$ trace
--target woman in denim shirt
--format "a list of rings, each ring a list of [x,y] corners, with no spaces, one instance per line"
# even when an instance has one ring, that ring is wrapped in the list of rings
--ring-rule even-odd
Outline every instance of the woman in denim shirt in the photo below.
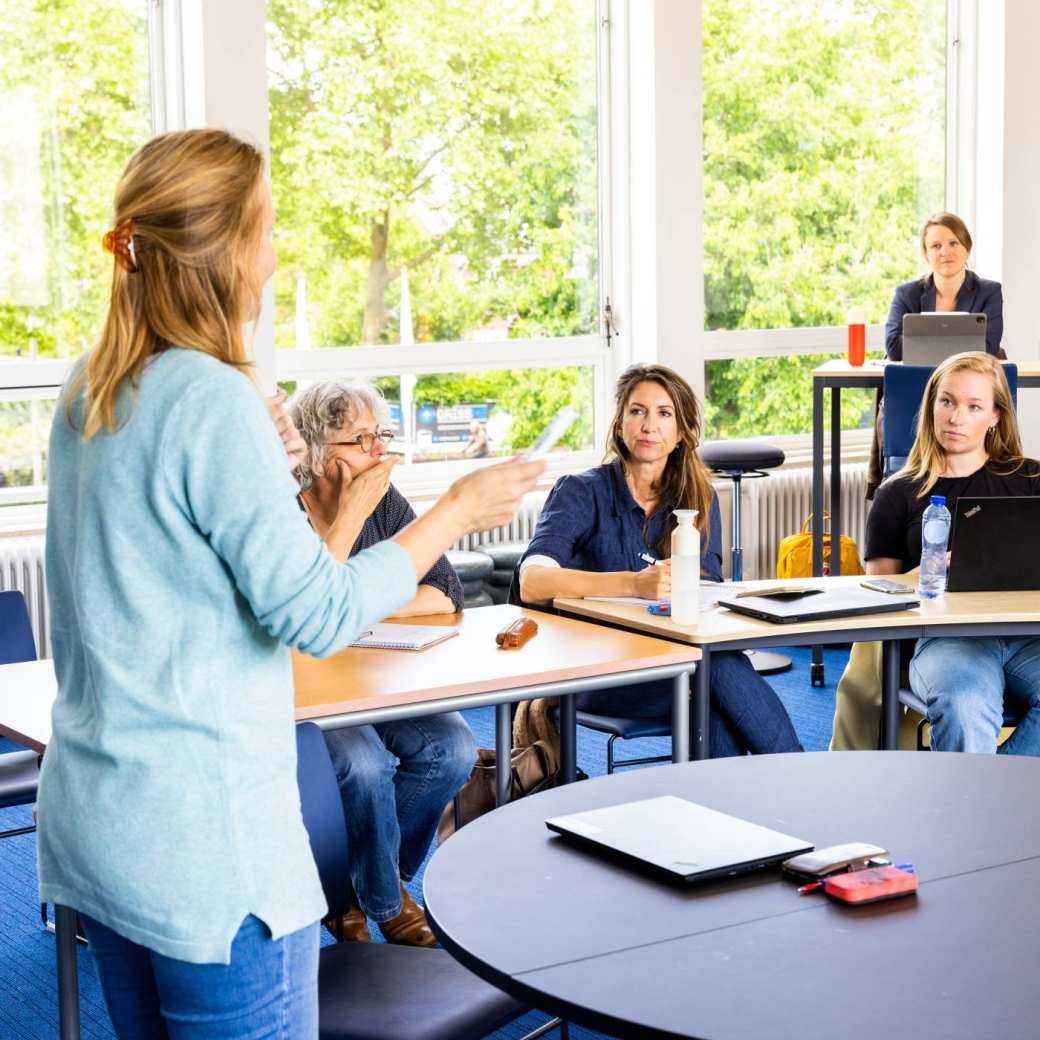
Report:
[[[659,599],[670,596],[670,537],[675,524],[673,508],[697,508],[702,548],[702,577],[721,582],[721,520],[709,472],[697,455],[701,425],[700,408],[693,390],[676,372],[658,365],[635,365],[620,376],[616,392],[616,409],[608,440],[608,463],[585,472],[560,478],[544,506],[533,539],[520,564],[520,596],[525,603],[540,603],[557,597],[624,596]],[[714,757],[802,750],[789,718],[772,688],[756,673],[743,652],[720,652],[712,656],[710,746]],[[601,714],[630,717],[659,717],[671,713],[671,682],[657,681],[628,688],[577,695],[577,709]]]

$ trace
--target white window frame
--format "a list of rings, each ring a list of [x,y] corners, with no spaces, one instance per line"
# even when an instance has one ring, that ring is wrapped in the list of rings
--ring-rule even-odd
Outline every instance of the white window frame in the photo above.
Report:
[[[975,213],[975,196],[977,67],[975,61],[978,19],[978,0],[947,0],[946,54],[947,58],[946,95],[945,207],[955,209],[971,226]],[[843,355],[847,348],[845,326],[812,327],[747,330],[718,330],[704,332],[702,338],[702,361],[821,354]],[[811,453],[811,430],[803,434],[761,438],[784,448],[799,463],[806,452]],[[871,430],[844,432],[842,440],[842,457],[848,461],[859,460],[869,446]],[[867,325],[867,350],[884,350],[884,324]],[[697,83],[703,93],[703,77]],[[700,8],[703,0],[694,0]]]
[[[588,450],[569,452],[552,469],[581,470],[599,462],[609,420],[610,388],[620,356],[628,351],[605,319],[607,304],[616,312],[619,297],[615,288],[618,265],[614,244],[614,227],[624,220],[627,208],[615,187],[613,174],[620,137],[627,131],[627,120],[619,120],[617,114],[625,111],[625,78],[614,55],[624,34],[627,4],[616,0],[596,0],[597,62],[597,163],[599,210],[598,231],[599,328],[595,334],[544,338],[473,342],[457,341],[402,345],[323,347],[300,350],[267,348],[265,330],[258,330],[258,358],[270,358],[277,381],[313,380],[346,374],[363,381],[382,376],[420,375],[461,371],[573,367],[590,367],[593,372],[593,446]],[[458,475],[482,463],[471,461],[428,461],[397,467],[394,482],[407,494],[444,487]]]
[[[561,456],[555,467],[578,469],[600,461],[614,378],[632,360],[661,360],[683,370],[693,383],[702,386],[705,360],[844,352],[845,327],[701,332],[704,307],[697,292],[650,295],[633,286],[633,265],[643,268],[643,210],[634,223],[634,203],[659,193],[658,210],[649,212],[656,224],[657,267],[676,267],[664,243],[670,233],[676,181],[699,197],[703,184],[702,165],[690,170],[688,156],[674,157],[668,143],[677,110],[702,111],[703,81],[699,70],[679,87],[687,96],[676,99],[666,79],[685,58],[675,50],[692,21],[700,25],[702,0],[599,0],[599,57],[600,301],[609,296],[618,324],[613,335],[471,344],[444,343],[405,347],[328,348],[316,351],[274,351],[273,302],[269,289],[255,337],[257,366],[266,383],[345,369],[360,376],[472,370],[475,358],[487,369],[591,365],[594,371],[595,440],[592,450]],[[190,125],[221,124],[268,147],[264,7],[262,0],[221,0],[220,5],[197,0],[144,0],[149,4],[153,123],[156,132]],[[947,201],[968,218],[976,214],[975,195],[987,143],[978,132],[977,31],[979,0],[948,0]],[[0,399],[26,399],[28,391],[57,393],[72,362],[0,358]],[[422,463],[400,473],[403,487],[438,489],[463,469],[480,463]],[[687,285],[703,285],[703,260],[698,247],[689,256],[678,254]],[[632,138],[642,141],[646,118],[660,124],[653,153],[642,157]],[[772,439],[801,458],[810,447],[808,435]],[[647,91],[646,48],[662,66],[656,90]],[[861,452],[860,430],[843,438],[845,452]],[[868,347],[881,347],[882,326],[868,326]],[[0,506],[13,501],[22,489],[0,489]],[[650,41],[642,40],[646,19],[655,19]],[[632,105],[635,97],[650,108]],[[674,330],[690,329],[684,338]]]

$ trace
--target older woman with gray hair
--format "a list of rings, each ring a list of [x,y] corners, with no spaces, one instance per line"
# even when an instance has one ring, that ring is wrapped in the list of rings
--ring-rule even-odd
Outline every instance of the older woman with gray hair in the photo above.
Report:
[[[413,901],[401,881],[413,878],[429,849],[442,810],[470,775],[477,754],[472,733],[458,712],[330,731],[325,736],[336,770],[349,833],[352,881],[360,907],[346,915],[341,922],[345,939],[370,941],[366,917],[376,922],[388,942],[426,947],[436,942],[422,907]],[[385,456],[390,439],[388,406],[376,389],[331,379],[298,392],[289,403],[289,412],[308,449],[296,472],[301,488],[299,499],[316,532],[340,561],[392,536],[416,518],[409,504],[389,482],[395,459]],[[463,608],[463,591],[454,570],[443,555],[418,584],[417,596],[394,616],[452,613]]]

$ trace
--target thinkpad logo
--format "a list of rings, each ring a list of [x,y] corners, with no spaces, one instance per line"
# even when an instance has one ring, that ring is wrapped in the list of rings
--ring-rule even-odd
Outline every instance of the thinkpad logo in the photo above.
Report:
[[[981,506],[976,505],[965,512],[964,516],[967,518],[973,517],[973,516],[981,511]]]

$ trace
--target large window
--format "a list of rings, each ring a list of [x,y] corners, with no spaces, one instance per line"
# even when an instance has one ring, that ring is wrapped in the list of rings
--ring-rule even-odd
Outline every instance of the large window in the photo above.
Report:
[[[704,0],[704,263],[706,331],[785,329],[844,325],[849,307],[862,307],[869,323],[884,322],[895,285],[922,272],[917,232],[924,216],[943,207],[945,170],[946,0],[894,0],[886,5],[857,0]],[[804,347],[792,346],[787,357],[756,358],[746,336],[731,357],[706,362],[708,430],[713,437],[798,433],[808,430],[811,402],[809,371],[827,357]],[[872,412],[865,395],[845,394],[843,424],[860,426]],[[712,337],[712,353],[728,353],[719,337]]]
[[[487,418],[505,446],[522,447],[536,437],[550,401],[565,403],[567,388],[579,390],[574,371],[536,370],[540,342],[563,339],[599,342],[602,299],[598,91],[599,35],[596,0],[345,0],[272,0],[267,4],[272,183],[277,216],[276,345],[284,350],[395,347],[397,375],[415,374],[414,400],[448,407],[494,402]],[[516,369],[450,378],[423,370],[443,366],[445,344],[471,344],[468,355],[475,369],[488,357],[514,360]],[[357,370],[360,356],[341,350],[333,365],[341,371]],[[575,428],[564,443],[578,449],[589,440],[589,431]],[[438,457],[414,442],[408,455],[415,460]],[[294,374],[293,357],[281,356],[277,365],[282,376]]]
[[[39,486],[45,479],[44,449],[53,408],[43,397],[53,396],[57,387],[36,391],[30,400],[3,386],[18,386],[20,365],[38,359],[75,357],[87,349],[100,331],[110,285],[112,259],[101,250],[101,237],[110,225],[114,184],[131,153],[150,135],[150,112],[148,3],[144,0],[6,0],[0,7],[0,110],[3,114],[4,138],[0,158],[0,354],[0,501],[11,498],[12,486]]]

